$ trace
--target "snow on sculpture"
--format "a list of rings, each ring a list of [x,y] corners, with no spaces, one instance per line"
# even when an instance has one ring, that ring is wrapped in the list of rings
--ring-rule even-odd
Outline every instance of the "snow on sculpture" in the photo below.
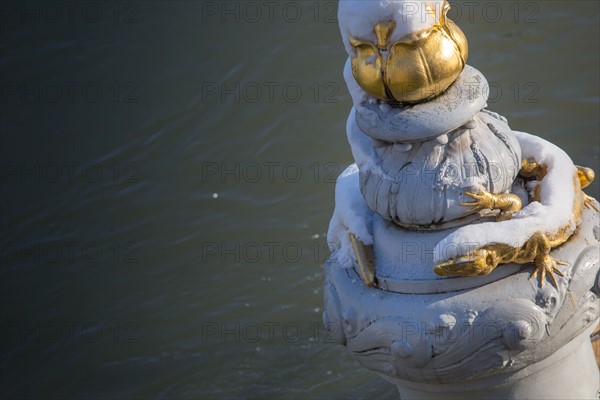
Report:
[[[592,169],[576,166],[563,150],[536,136],[512,130],[505,118],[487,109],[488,84],[483,74],[467,64],[468,43],[460,28],[445,16],[450,8],[446,0],[426,1],[392,0],[371,1],[341,0],[338,15],[343,43],[349,56],[343,73],[354,104],[345,129],[355,162],[338,177],[335,196],[336,205],[327,236],[333,253],[326,266],[324,323],[331,334],[362,363],[397,385],[403,398],[542,398],[593,397],[600,388],[600,380],[589,337],[600,320],[600,238],[598,202],[581,191],[595,178]],[[552,378],[557,374],[571,385],[563,385]]]

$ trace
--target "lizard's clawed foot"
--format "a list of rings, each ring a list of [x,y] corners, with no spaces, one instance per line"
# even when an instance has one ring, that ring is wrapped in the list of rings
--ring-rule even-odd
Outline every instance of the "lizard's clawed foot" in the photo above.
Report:
[[[464,213],[470,213],[479,211],[485,209],[493,209],[495,203],[493,194],[483,190],[478,193],[476,193],[465,191],[464,194],[474,199],[474,202],[465,203],[461,203],[461,206],[472,207],[468,210]]]
[[[465,203],[461,203],[461,206],[472,207],[464,213],[466,214],[476,212],[485,209],[500,210],[500,212],[497,216],[496,221],[503,221],[510,220],[514,214],[521,210],[522,203],[519,197],[513,194],[493,194],[482,189],[479,193],[476,193],[465,191],[464,194],[474,199],[474,202]]]
[[[533,279],[539,275],[539,286],[543,287],[547,275],[551,282],[554,287],[558,288],[558,283],[554,274],[561,276],[565,275],[557,267],[557,265],[568,265],[568,263],[556,260],[548,254],[540,255],[534,259],[534,271],[531,273],[530,278]]]

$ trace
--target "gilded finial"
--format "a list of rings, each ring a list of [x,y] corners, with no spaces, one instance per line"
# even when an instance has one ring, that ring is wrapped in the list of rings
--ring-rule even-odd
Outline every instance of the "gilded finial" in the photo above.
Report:
[[[357,82],[369,95],[385,101],[408,103],[418,103],[436,96],[446,90],[457,78],[466,64],[468,53],[468,46],[466,38],[460,28],[445,16],[450,7],[446,1],[439,13],[439,22],[420,31],[409,34],[390,44],[390,39],[396,27],[396,21],[392,20],[381,21],[373,27],[377,43],[354,37],[350,37],[350,44],[354,47],[356,55],[352,57],[352,72]],[[434,5],[426,9],[428,14],[438,16]]]

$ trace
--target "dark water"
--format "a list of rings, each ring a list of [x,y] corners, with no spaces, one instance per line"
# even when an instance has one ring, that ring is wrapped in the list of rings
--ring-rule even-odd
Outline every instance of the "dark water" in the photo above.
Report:
[[[331,343],[320,327],[323,277],[321,265],[328,255],[325,234],[332,211],[335,177],[352,159],[345,137],[345,121],[351,105],[341,74],[345,58],[335,18],[336,2],[230,2],[160,1],[47,3],[3,1],[0,58],[1,88],[1,330],[0,393],[3,398],[336,398],[397,398],[395,388],[358,365],[343,348]],[[563,147],[577,164],[599,169],[599,3],[594,1],[473,2],[470,8],[457,2],[451,15],[470,39],[470,64],[481,70],[492,84],[490,108],[508,117],[512,128],[537,134]],[[596,181],[587,191],[598,198],[600,187]]]

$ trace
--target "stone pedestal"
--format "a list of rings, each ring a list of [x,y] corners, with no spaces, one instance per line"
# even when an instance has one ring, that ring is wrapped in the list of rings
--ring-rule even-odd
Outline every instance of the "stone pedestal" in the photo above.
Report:
[[[598,374],[587,332],[585,332],[539,366],[540,370],[522,378],[516,377],[507,383],[496,385],[492,383],[482,389],[468,390],[470,384],[451,387],[436,386],[423,389],[415,389],[400,382],[394,382],[398,387],[401,400],[417,399],[440,400],[491,399],[532,399],[567,400],[598,399],[597,395],[594,389],[594,383],[598,383]]]
[[[524,399],[528,398],[595,399],[600,388],[599,374],[589,336],[599,321],[600,300],[599,263],[600,230],[598,212],[586,208],[579,228],[571,240],[552,252],[553,256],[570,264],[563,268],[564,277],[558,277],[558,289],[549,284],[539,287],[537,280],[530,279],[531,266],[510,264],[500,266],[485,277],[440,277],[431,272],[432,248],[449,231],[412,232],[401,229],[374,213],[363,215],[370,223],[377,263],[376,278],[379,287],[366,288],[353,259],[348,262],[347,251],[343,246],[333,253],[326,266],[324,322],[331,336],[343,344],[360,363],[398,386],[402,398],[431,398]],[[353,166],[339,179],[338,186],[346,188],[337,194],[352,197],[360,193],[358,173]],[[344,207],[344,201],[338,201],[338,207]],[[360,206],[347,204],[355,210]]]

